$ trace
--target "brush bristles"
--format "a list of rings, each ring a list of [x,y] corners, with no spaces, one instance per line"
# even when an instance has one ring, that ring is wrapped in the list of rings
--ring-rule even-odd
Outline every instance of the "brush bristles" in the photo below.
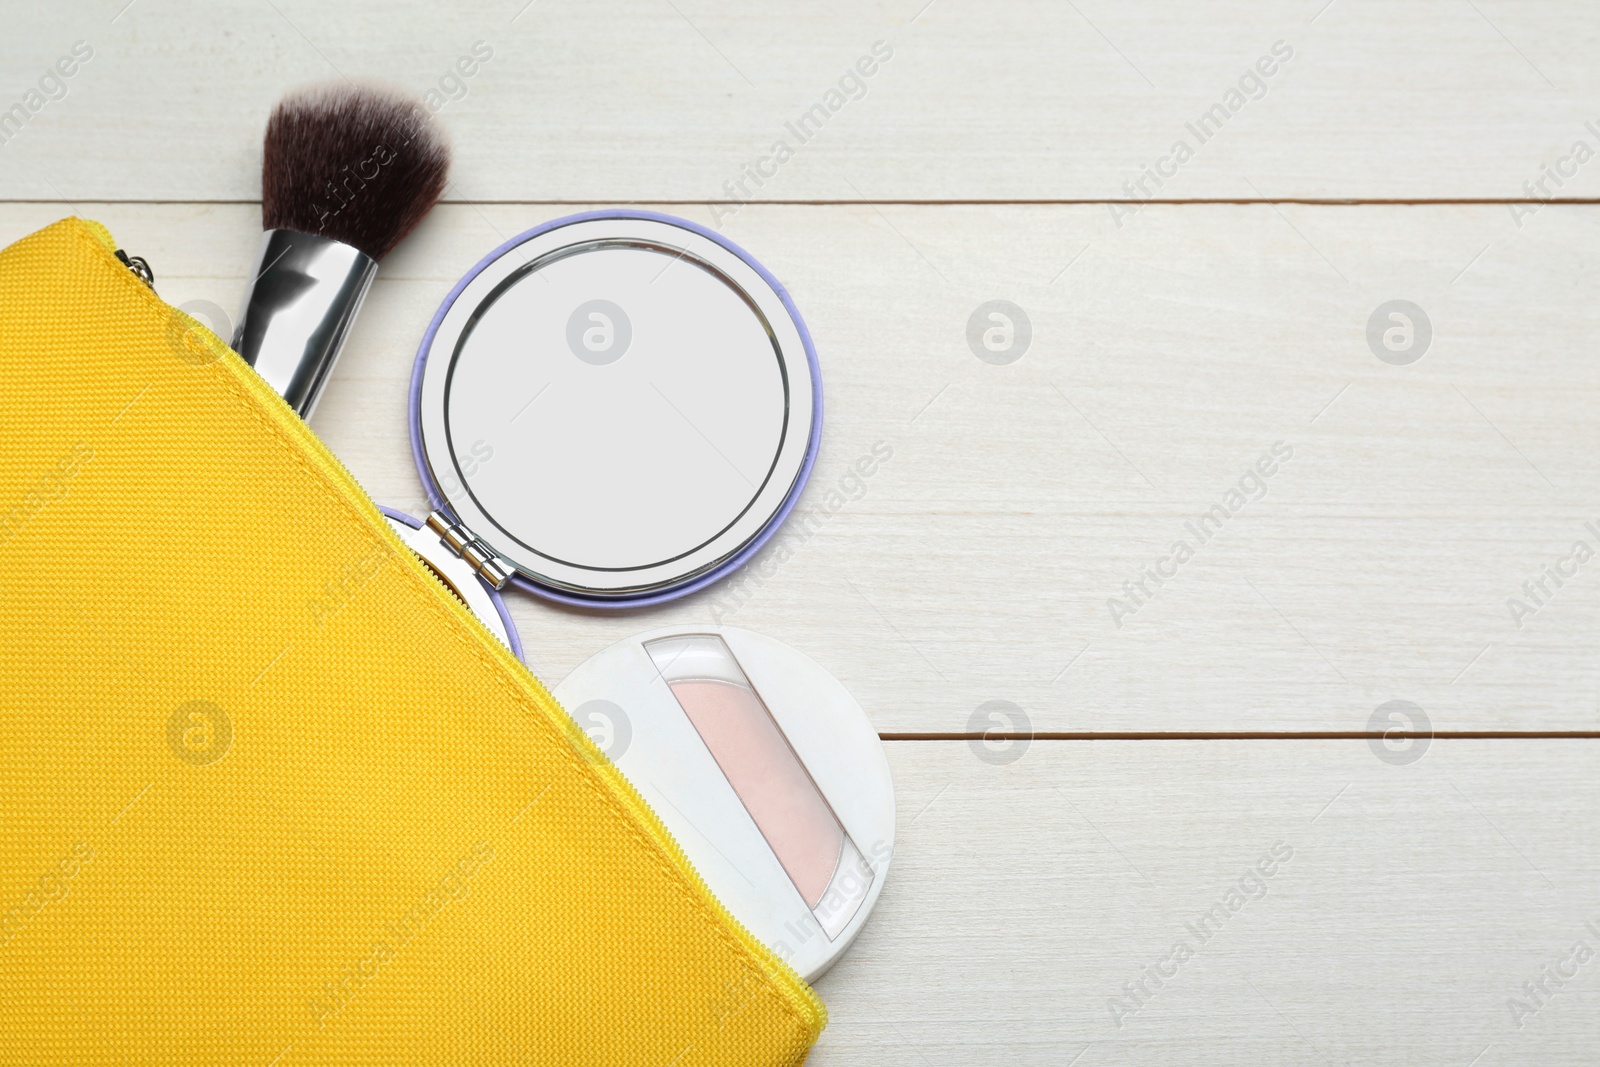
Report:
[[[279,102],[268,121],[263,150],[263,228],[286,229],[328,237],[352,246],[380,261],[430,212],[445,187],[450,149],[420,101],[397,89],[337,82],[294,91]]]

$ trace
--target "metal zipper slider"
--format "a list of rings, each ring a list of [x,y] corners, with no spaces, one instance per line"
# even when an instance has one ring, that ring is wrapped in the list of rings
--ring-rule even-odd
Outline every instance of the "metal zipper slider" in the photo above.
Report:
[[[117,249],[114,254],[123,264],[153,290],[154,286],[154,279],[153,272],[148,263],[143,257],[129,255],[121,249]]]
[[[434,511],[428,515],[425,521],[426,527],[436,533],[446,548],[469,564],[475,572],[496,590],[503,588],[512,576],[512,570],[489,549],[487,545],[467,528],[440,511]]]

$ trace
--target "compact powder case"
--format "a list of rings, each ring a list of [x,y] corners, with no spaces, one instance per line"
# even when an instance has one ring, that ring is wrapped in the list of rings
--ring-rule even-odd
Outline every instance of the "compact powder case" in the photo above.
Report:
[[[860,706],[831,674],[796,650],[763,635],[731,627],[674,626],[622,640],[580,664],[554,691],[554,695],[655,811],[712,891],[739,922],[810,982],[826,971],[855,939],[882,890],[893,850],[895,819],[892,782],[882,744]]]
[[[576,605],[624,607],[660,602],[701,588],[748,560],[792,510],[812,465],[820,436],[821,387],[813,344],[787,293],[751,256],[718,235],[687,221],[641,210],[572,215],[527,231],[488,255],[454,288],[436,314],[418,352],[410,391],[413,453],[435,510],[422,526],[496,590],[511,582],[549,599]]]

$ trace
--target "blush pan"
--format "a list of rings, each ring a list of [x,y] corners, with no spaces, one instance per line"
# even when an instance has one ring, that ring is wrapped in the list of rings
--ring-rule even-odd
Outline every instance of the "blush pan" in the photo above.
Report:
[[[865,899],[873,878],[857,848],[721,636],[713,634],[695,634],[656,639],[644,645],[677,702],[827,937],[836,939]]]
[[[672,683],[671,690],[807,904],[816,909],[839,864],[846,838],[841,826],[775,727],[764,707],[749,689],[719,681],[690,680]]]

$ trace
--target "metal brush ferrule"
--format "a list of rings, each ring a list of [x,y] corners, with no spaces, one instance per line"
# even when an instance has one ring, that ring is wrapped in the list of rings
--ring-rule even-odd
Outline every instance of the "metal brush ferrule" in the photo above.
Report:
[[[350,245],[329,238],[281,228],[264,232],[231,345],[302,418],[309,419],[377,270],[378,262]]]

